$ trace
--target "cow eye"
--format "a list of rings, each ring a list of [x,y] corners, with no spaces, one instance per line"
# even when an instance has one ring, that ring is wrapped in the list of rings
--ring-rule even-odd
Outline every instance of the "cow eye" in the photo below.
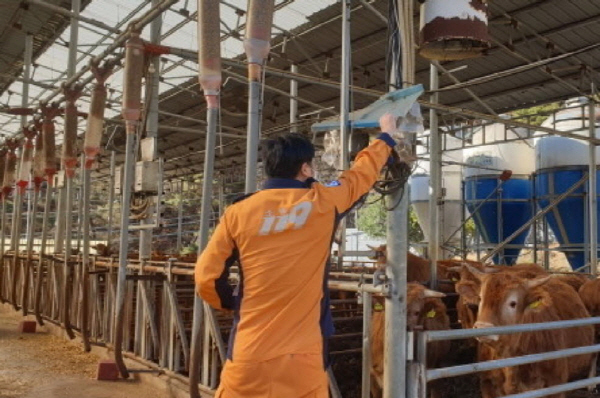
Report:
[[[517,302],[515,301],[511,301],[509,304],[511,308],[516,308],[517,304]]]

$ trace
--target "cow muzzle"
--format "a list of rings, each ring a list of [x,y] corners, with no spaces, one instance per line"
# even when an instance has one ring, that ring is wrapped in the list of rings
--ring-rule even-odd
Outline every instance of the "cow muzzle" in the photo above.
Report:
[[[486,343],[497,342],[499,339],[499,335],[490,335],[486,336],[481,336],[476,338],[479,342]],[[473,327],[476,329],[482,329],[494,327],[495,325],[491,323],[487,322],[476,321]]]

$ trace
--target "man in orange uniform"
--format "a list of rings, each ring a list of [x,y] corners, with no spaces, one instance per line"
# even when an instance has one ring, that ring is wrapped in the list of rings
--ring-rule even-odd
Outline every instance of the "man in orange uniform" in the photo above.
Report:
[[[195,278],[198,294],[214,308],[234,310],[234,323],[228,347],[228,357],[215,398],[328,398],[326,339],[334,333],[327,284],[329,251],[338,222],[362,196],[372,188],[396,143],[387,133],[383,133],[356,156],[354,167],[342,173],[337,181],[324,185],[314,181],[311,163],[314,156],[314,147],[308,139],[296,133],[266,141],[263,151],[263,160],[268,178],[262,190],[246,197],[228,207],[208,244],[196,263]],[[227,282],[229,267],[237,261],[240,267],[240,283],[235,291]],[[396,118],[386,113],[380,120],[382,131],[395,131]]]

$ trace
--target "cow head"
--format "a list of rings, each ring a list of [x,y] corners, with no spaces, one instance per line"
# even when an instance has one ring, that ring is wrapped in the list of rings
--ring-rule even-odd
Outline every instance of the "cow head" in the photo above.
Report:
[[[409,283],[407,286],[407,329],[412,330],[418,326],[422,325],[423,318],[427,315],[424,310],[429,299],[445,297],[445,294],[440,292],[434,291],[426,288],[422,285],[417,283]]]
[[[372,260],[376,260],[378,264],[385,264],[387,261],[387,244],[383,244],[377,247],[367,245],[368,248],[374,252],[374,255],[368,257]]]
[[[480,303],[476,321],[474,325],[475,328],[485,328],[518,324],[521,320],[525,311],[537,307],[538,302],[535,294],[530,294],[533,290],[547,282],[551,277],[547,275],[530,279],[526,279],[515,273],[485,273],[470,267],[471,273],[481,282],[480,297]],[[495,344],[501,339],[497,334],[478,338],[482,342],[489,344]]]

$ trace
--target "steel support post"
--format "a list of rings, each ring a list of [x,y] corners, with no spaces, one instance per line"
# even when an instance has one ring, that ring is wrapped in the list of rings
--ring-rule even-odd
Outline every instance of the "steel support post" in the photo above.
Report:
[[[406,303],[407,268],[408,234],[408,213],[409,209],[408,194],[408,185],[392,193],[388,198],[393,207],[387,214],[387,265],[385,270],[389,288],[385,303],[383,398],[397,398],[406,396],[406,374],[407,342]],[[399,23],[399,42],[411,44],[401,46],[403,64],[401,69],[403,82],[414,82],[414,68],[409,68],[414,62],[414,50],[412,41],[407,39],[413,36],[410,32],[405,31],[412,29],[412,24]],[[393,59],[390,84],[392,90],[402,83],[396,80],[399,59]],[[406,8],[403,2],[398,2],[398,9]],[[399,12],[398,19],[402,21],[404,15],[404,11]],[[408,19],[412,21],[412,11]]]
[[[72,244],[73,214],[73,201],[75,192],[74,177],[69,177],[63,164],[65,172],[65,198],[63,202],[65,205],[64,213],[65,217],[64,250],[64,263],[63,284],[64,288],[63,305],[63,321],[65,329],[70,338],[74,340],[75,336],[70,324],[70,318],[71,296],[74,286],[70,284],[70,279],[73,275],[72,269],[73,265],[70,261]],[[71,22],[68,58],[67,77],[71,77],[75,75],[77,63],[77,53],[79,26],[79,15],[81,4],[81,0],[71,0],[73,16]]]
[[[131,193],[131,189],[133,182],[135,127],[130,127],[126,135],[125,160],[122,193],[120,232],[119,259],[119,269],[117,281],[117,287],[115,307],[115,358],[121,374],[124,378],[128,378],[129,374],[122,357],[122,348],[124,328],[125,304],[127,265],[127,258],[129,238],[129,220]],[[137,125],[134,121],[130,123]]]
[[[178,202],[178,208],[177,231],[177,252],[179,253],[182,249],[182,244],[183,222],[183,191],[181,188],[177,195],[179,195]],[[180,188],[184,185],[181,183]]]
[[[146,132],[147,139],[153,139],[151,160],[155,161],[157,157],[156,149],[157,145],[158,128],[159,106],[160,62],[160,56],[154,56],[151,61],[152,65],[151,70],[153,70],[150,80],[150,86],[148,90],[149,96],[148,102]],[[151,259],[151,250],[153,229],[148,228],[140,231],[139,250],[139,255],[140,259]],[[162,18],[155,18],[150,25],[150,40],[152,44],[160,45],[160,40],[162,25]],[[141,225],[155,224],[155,220],[158,215],[158,213],[141,221]],[[152,7],[157,7],[162,0],[152,0]],[[152,211],[150,205],[148,212]],[[137,282],[139,286],[143,282]],[[152,200],[156,200],[155,196]]]
[[[207,120],[208,124],[207,129],[203,175],[202,199],[201,204],[201,214],[198,245],[200,254],[208,242],[209,229],[212,212],[212,200],[214,173],[214,162],[216,139],[216,134],[218,115],[218,108],[209,107],[207,110]],[[198,384],[200,357],[202,342],[202,324],[203,316],[205,311],[213,311],[208,306],[204,306],[202,300],[197,296],[195,296],[194,305],[194,315],[192,333],[192,343],[190,366],[190,385],[195,386]],[[203,372],[202,381],[205,386],[209,381],[209,367],[205,357],[210,348],[205,343],[203,352],[205,356],[202,368]],[[191,397],[197,398],[197,388],[191,388]],[[210,334],[205,323],[205,338]]]
[[[361,398],[370,398],[371,396],[371,354],[371,329],[372,307],[372,295],[368,292],[362,292],[363,316],[362,362],[362,381],[361,388],[362,386]]]
[[[6,232],[5,234],[7,214],[6,209],[6,199],[3,195],[2,200],[2,211],[0,223],[0,229],[1,227],[0,236],[0,302],[5,302],[5,300],[8,296],[8,292],[6,292],[6,298],[4,292],[5,283],[7,279],[5,276],[5,263],[4,258],[6,239]]]
[[[26,256],[26,265],[24,268],[24,280],[22,300],[22,310],[23,316],[28,316],[29,292],[30,283],[29,274],[29,270],[31,266],[32,260],[34,240],[35,236],[37,212],[39,193],[37,190],[31,189],[29,195],[30,204],[28,214],[28,220],[29,218],[27,233]],[[38,273],[39,273],[42,267],[37,267]],[[39,274],[37,279],[41,280],[41,276]],[[41,256],[38,261],[41,263]]]
[[[16,310],[18,309],[17,300],[17,282],[19,274],[20,264],[19,256],[20,245],[21,225],[23,198],[24,190],[22,194],[17,187],[15,187],[14,206],[13,212],[11,246],[14,251],[13,273],[11,276],[13,280],[12,296],[13,306]],[[27,108],[29,101],[29,91],[31,76],[31,71],[33,44],[33,36],[29,34],[25,38],[24,71],[23,77],[25,80],[22,85],[23,91],[21,105],[23,108]],[[27,125],[27,115],[21,115],[21,129],[24,130]],[[24,269],[23,278],[23,283],[28,284],[29,276]],[[21,163],[23,159],[24,151],[21,149]],[[27,315],[27,309],[23,308],[24,315]],[[23,164],[16,164],[19,169]],[[16,176],[20,175],[17,171]]]
[[[340,170],[346,170],[349,166],[349,161],[348,156],[350,136],[349,125],[350,101],[351,58],[351,0],[344,0],[342,3],[342,46],[340,100],[340,162],[339,164]],[[342,268],[345,249],[346,237],[346,222],[344,218],[338,226],[339,232],[338,236],[340,240],[338,247],[338,259],[337,267],[339,271]]]
[[[258,151],[260,136],[261,114],[261,80],[249,80],[248,117],[247,121],[248,129],[247,138],[246,161],[245,192],[250,193],[256,191],[257,187],[257,173]],[[207,132],[207,140],[209,135]]]
[[[428,246],[431,274],[431,283],[430,288],[437,289],[437,262],[440,257],[440,221],[441,207],[443,200],[441,187],[442,183],[441,162],[442,159],[440,133],[438,127],[438,117],[437,112],[433,107],[430,111],[430,138],[429,142],[430,162],[430,187],[431,191],[429,205],[429,219],[430,237]],[[436,91],[439,87],[439,75],[438,68],[432,63],[430,67],[430,88],[433,92],[430,99],[432,103],[437,103],[439,95]]]
[[[64,186],[56,188],[57,194],[58,195],[56,208],[55,213],[55,225],[54,248],[54,253],[62,253],[64,246],[65,220],[65,209],[66,191]],[[64,180],[64,174],[63,170],[58,172],[63,174],[63,182]]]
[[[295,79],[291,79],[290,82],[290,130],[293,134],[298,132],[298,128],[297,124],[298,120],[298,103],[297,99],[298,93],[298,81]],[[298,73],[298,67],[296,64],[292,64],[290,69],[291,73]]]
[[[590,271],[591,275],[597,275],[598,257],[598,215],[597,200],[598,196],[597,191],[597,169],[596,146],[591,140],[588,144],[589,150],[589,191],[588,195],[589,211],[589,224],[590,260]],[[590,138],[596,138],[596,106],[595,101],[590,100],[589,107],[589,130]],[[592,84],[591,92],[594,93],[594,85]]]
[[[108,219],[107,242],[107,246],[109,249],[111,248],[113,228],[114,206],[115,184],[116,162],[116,155],[115,151],[111,151],[110,166],[109,188],[108,197]]]
[[[81,331],[84,349],[88,353],[91,349],[88,327],[88,309],[89,304],[88,297],[89,277],[90,255],[90,237],[91,233],[90,226],[90,210],[91,188],[91,170],[84,166],[82,173],[83,183],[83,196],[81,202],[83,206],[82,223],[83,238],[82,259],[82,288],[81,315],[80,319],[81,323]],[[85,163],[85,158],[82,162]]]

